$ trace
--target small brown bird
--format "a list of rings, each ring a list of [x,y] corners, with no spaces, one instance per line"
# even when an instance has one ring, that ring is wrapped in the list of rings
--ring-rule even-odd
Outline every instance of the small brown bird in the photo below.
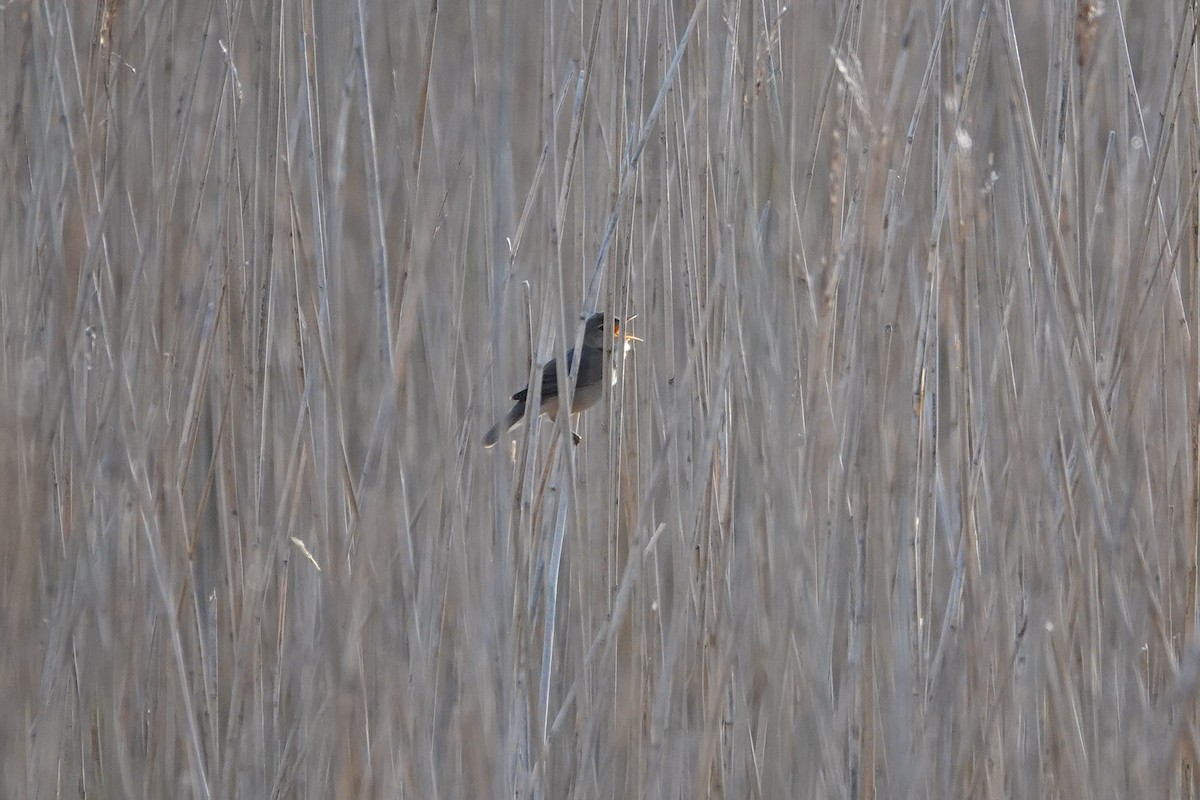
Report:
[[[602,313],[594,313],[587,320],[585,328],[575,389],[571,401],[571,414],[578,413],[595,405],[602,398],[605,383],[616,379],[606,367],[609,361],[613,340],[622,336],[619,318],[608,318]],[[515,403],[506,415],[486,432],[482,445],[490,448],[496,444],[501,434],[515,427],[525,416],[529,390],[528,385],[511,396]],[[565,391],[565,384],[560,388],[556,360],[551,360],[543,367],[540,400],[540,413],[548,414],[552,420],[557,419],[560,391]],[[566,364],[569,371],[574,363],[575,349],[571,348],[566,355]],[[626,334],[623,338],[634,341],[638,338]],[[611,321],[611,334],[605,330]],[[580,440],[579,435],[574,435],[577,444]]]

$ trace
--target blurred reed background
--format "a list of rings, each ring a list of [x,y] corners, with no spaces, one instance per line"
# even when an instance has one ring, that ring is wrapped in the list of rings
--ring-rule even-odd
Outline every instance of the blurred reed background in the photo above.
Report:
[[[0,554],[0,793],[5,797],[480,798],[1197,797],[1199,642],[1197,635],[1200,90],[1195,2],[989,0],[864,2],[313,3],[16,2],[0,8],[0,314],[0,484],[9,501]],[[636,317],[619,389],[579,421],[580,447],[545,419],[491,451],[479,439],[531,368],[569,347],[590,309]]]

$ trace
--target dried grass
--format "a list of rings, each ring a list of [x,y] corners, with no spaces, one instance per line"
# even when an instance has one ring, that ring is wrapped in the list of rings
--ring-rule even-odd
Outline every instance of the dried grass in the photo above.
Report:
[[[1195,3],[944,2],[745,4],[134,3],[7,3],[0,12],[0,214],[1,474],[11,505],[0,560],[3,797],[751,797],[1197,797],[1199,445],[1200,108]],[[478,446],[506,396],[579,334],[579,313],[599,307],[629,317],[643,341],[622,365],[621,389],[579,422],[583,445],[567,446],[568,420],[521,428],[512,449]]]

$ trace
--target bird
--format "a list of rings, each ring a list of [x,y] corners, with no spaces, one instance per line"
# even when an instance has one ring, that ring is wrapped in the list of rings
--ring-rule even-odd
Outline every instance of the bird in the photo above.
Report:
[[[586,321],[575,388],[571,401],[570,413],[579,413],[595,405],[603,395],[608,362],[613,340],[622,337],[620,319],[598,312],[590,315]],[[487,431],[483,439],[483,447],[490,448],[497,443],[500,436],[513,428],[524,418],[529,397],[529,385],[510,396],[515,405]],[[540,413],[545,413],[554,421],[559,411],[559,398],[566,385],[560,386],[556,360],[551,360],[543,366],[540,400]],[[575,348],[566,353],[566,365],[569,373],[574,364]],[[636,337],[625,333],[623,339],[639,341]],[[580,436],[573,434],[576,445],[580,440]],[[605,331],[611,322],[611,333]]]

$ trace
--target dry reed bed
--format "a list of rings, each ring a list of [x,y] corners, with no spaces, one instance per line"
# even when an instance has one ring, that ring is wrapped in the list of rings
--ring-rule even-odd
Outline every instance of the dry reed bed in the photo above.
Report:
[[[3,481],[12,505],[1,560],[4,797],[1195,797],[1197,745],[1198,294],[1197,209],[1200,139],[1195,3],[940,2],[755,4],[145,3],[8,3],[0,13],[0,147]],[[512,452],[479,448],[480,434],[529,368],[577,336],[578,312],[595,307],[630,316],[643,342],[623,364],[622,388],[581,421],[582,446],[563,446],[566,423],[522,429]]]

